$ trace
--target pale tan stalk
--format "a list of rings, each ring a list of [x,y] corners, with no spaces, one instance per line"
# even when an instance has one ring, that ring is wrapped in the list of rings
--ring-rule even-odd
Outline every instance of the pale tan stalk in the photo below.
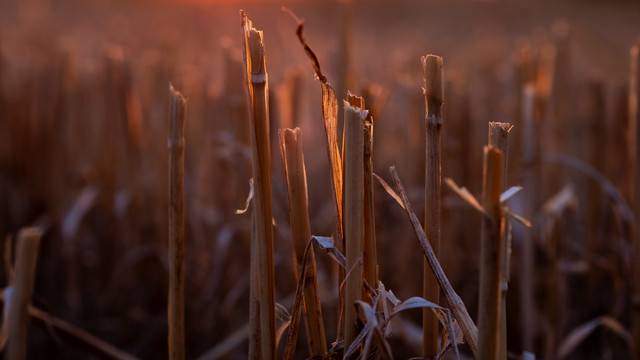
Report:
[[[630,79],[629,102],[629,134],[631,138],[629,143],[632,150],[630,157],[630,162],[632,166],[630,170],[634,173],[634,178],[631,191],[633,202],[633,207],[635,216],[632,234],[633,251],[632,266],[632,319],[634,351],[634,359],[640,360],[640,214],[640,181],[640,167],[634,163],[640,158],[640,134],[638,134],[640,128],[640,43],[632,47],[630,53]]]
[[[245,13],[241,10],[245,61],[246,66],[250,119],[254,196],[252,200],[252,225],[250,271],[250,325],[249,358],[254,359],[258,358],[266,360],[275,358],[275,294],[273,252],[273,240],[271,190],[271,164],[269,134],[268,83],[262,32],[253,28],[251,22]]]
[[[500,308],[501,306],[501,248],[503,228],[503,221],[500,203],[500,196],[503,187],[504,165],[504,153],[491,145],[484,148],[484,167],[482,204],[487,214],[482,220],[481,252],[480,257],[480,283],[478,319],[479,349],[479,355],[478,360],[494,360],[498,357]]]
[[[363,127],[367,112],[358,107],[353,106],[345,100],[344,105],[345,118],[344,165],[344,197],[343,224],[346,253],[346,271],[348,275],[345,280],[344,339],[344,348],[348,349],[358,333],[357,325],[358,313],[355,307],[356,300],[362,300],[363,278],[362,268],[363,236],[363,198],[364,194],[363,187],[363,163],[364,131]]]
[[[305,249],[311,238],[310,225],[308,214],[308,203],[307,184],[302,146],[302,136],[300,128],[294,129],[279,129],[280,146],[284,164],[288,190],[290,220],[294,253],[295,272],[296,280],[300,277],[299,268],[302,264]],[[323,355],[327,349],[321,306],[316,275],[316,265],[313,247],[308,250],[307,264],[303,276],[305,276],[304,287],[304,312],[305,326],[310,356],[315,357]]]
[[[372,160],[373,150],[373,122],[371,117],[368,118],[372,121],[366,121],[364,128],[364,204],[364,236],[363,257],[364,279],[367,283],[376,288],[378,283],[378,269],[377,250],[375,230],[375,216],[374,205],[373,182],[373,164]],[[363,288],[363,293],[364,299],[369,300],[366,296],[367,291]]]
[[[439,259],[441,226],[440,222],[441,214],[441,129],[443,120],[442,111],[444,92],[443,61],[441,57],[434,55],[428,55],[421,58],[423,70],[425,103],[427,108],[426,115],[426,158],[425,181],[425,233],[431,243],[435,256]],[[437,318],[431,309],[423,309],[423,357],[435,357],[439,352],[438,338],[439,334],[439,324]],[[440,302],[440,290],[438,282],[429,266],[428,261],[424,259],[423,284],[423,297],[427,300],[437,304]]]
[[[509,243],[510,233],[510,228],[509,221],[505,221],[505,230],[503,234],[500,251],[501,271],[501,292],[500,327],[499,352],[498,360],[507,360],[507,320],[506,301],[508,289],[508,284],[510,276],[509,270],[510,266],[510,260],[511,244]],[[513,126],[509,123],[489,122],[489,145],[493,146],[504,153],[503,175],[503,182],[501,191],[506,190],[507,184],[507,167],[508,161],[507,157],[508,141],[508,135]]]
[[[459,295],[455,292],[436,257],[429,240],[426,236],[415,214],[412,209],[398,175],[394,167],[390,167],[390,171],[402,202],[403,207],[411,223],[415,233],[419,241],[425,256],[437,280],[448,303],[452,313],[458,324],[463,334],[465,340],[475,357],[478,358],[478,330],[470,317],[466,308]]]
[[[6,356],[6,360],[22,360],[27,358],[29,321],[29,315],[28,311],[31,301],[36,271],[36,267],[40,240],[42,235],[40,230],[36,228],[25,228],[20,231],[18,235],[17,242],[15,269],[15,275],[8,316],[8,330],[9,328]]]
[[[184,313],[185,306],[184,293],[184,270],[185,266],[184,247],[184,139],[183,131],[186,114],[186,99],[170,85],[169,92],[171,105],[169,139],[168,143],[169,151],[169,229],[169,252],[169,284],[168,307],[168,337],[169,359],[176,360],[183,360],[185,356]]]

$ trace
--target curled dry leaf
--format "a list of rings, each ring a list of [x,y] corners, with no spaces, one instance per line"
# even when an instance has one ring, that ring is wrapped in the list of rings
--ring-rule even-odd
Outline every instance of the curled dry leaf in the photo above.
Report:
[[[253,178],[249,178],[249,187],[250,185],[249,193],[246,200],[245,208],[243,209],[239,209],[235,211],[235,214],[243,214],[247,212],[250,206],[252,200],[254,196],[254,187]]]
[[[336,248],[335,243],[332,237],[328,237],[318,236],[313,235],[312,237],[320,247],[323,250],[339,264],[342,268],[346,268],[346,259],[342,253]]]

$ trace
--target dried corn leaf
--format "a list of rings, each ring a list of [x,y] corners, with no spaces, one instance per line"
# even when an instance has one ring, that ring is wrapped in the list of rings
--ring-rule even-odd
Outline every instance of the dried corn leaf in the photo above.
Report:
[[[400,302],[391,291],[387,292],[384,285],[381,281],[378,281],[378,286],[377,293],[379,297],[382,297],[383,301],[382,300],[383,315],[385,319],[390,318],[390,314],[388,305],[385,299],[389,299],[390,296],[387,294],[390,294],[397,302],[390,300],[395,306]],[[391,326],[389,321],[383,327],[384,338],[389,338],[391,335]],[[377,300],[374,304],[378,304]]]
[[[522,190],[522,187],[518,186],[514,186],[505,191],[500,195],[500,202],[503,203]]]
[[[450,336],[450,331],[443,329],[441,339],[441,343],[440,348],[442,349],[440,355],[439,353],[438,358],[441,358],[448,350],[453,348],[458,345],[464,343],[464,336],[460,327],[455,319],[452,320],[453,332],[454,337]]]
[[[609,179],[591,165],[581,160],[562,154],[546,153],[542,158],[543,161],[559,164],[573,169],[579,172],[597,182],[607,196],[613,203],[615,207],[621,216],[624,223],[633,223],[633,212],[631,208],[620,191],[616,187]]]
[[[395,306],[390,316],[391,317],[402,311],[417,308],[431,308],[441,310],[447,310],[442,307],[432,302],[426,300],[420,297],[413,297],[406,300]]]
[[[290,14],[297,23],[296,34],[305,52],[311,63],[317,77],[321,81],[322,97],[322,108],[325,130],[327,138],[327,146],[328,154],[331,165],[332,183],[332,187],[335,197],[335,204],[338,215],[338,222],[340,227],[339,242],[339,249],[341,249],[342,230],[341,228],[342,224],[343,178],[342,159],[340,149],[338,143],[338,101],[334,90],[328,82],[327,77],[322,73],[319,61],[317,57],[306,41],[304,34],[304,22],[300,19],[289,9],[282,7],[282,10]]]
[[[374,310],[368,303],[358,300],[354,304],[361,309],[366,321],[364,327],[352,343],[349,348],[345,353],[344,358],[348,358],[356,353],[362,345],[363,349],[360,358],[367,359],[373,345],[374,339],[380,348],[380,345],[384,351],[387,358],[392,358],[391,348],[385,339],[381,330]]]
[[[622,338],[631,346],[631,336],[627,330],[614,318],[607,316],[603,316],[594,319],[575,328],[565,337],[558,349],[557,358],[561,360],[568,356],[572,352],[600,326],[604,327],[612,331]]]
[[[450,178],[445,178],[444,181],[459,197],[485,216],[489,216],[488,215],[483,207],[473,195],[469,191],[469,190],[464,187],[460,187]]]
[[[457,339],[455,335],[455,330],[450,310],[442,307],[421,297],[412,297],[395,306],[390,316],[386,321],[388,321],[394,316],[400,312],[406,310],[418,308],[430,308],[434,313],[443,327],[449,333],[454,335],[453,337]],[[457,358],[459,358],[459,352],[457,346],[458,342],[453,344]]]
[[[291,323],[291,317],[290,317],[286,320],[282,321],[280,325],[276,328],[276,334],[275,341],[276,347],[277,347],[285,332]]]
[[[382,186],[387,193],[404,209],[404,206],[400,197],[381,177],[374,173],[373,174]]]
[[[505,215],[510,217],[527,227],[531,227],[532,226],[530,221],[525,218],[510,211],[509,208],[505,207],[504,206],[503,211]]]
[[[323,250],[331,256],[342,268],[346,268],[346,259],[344,255],[336,248],[335,243],[332,237],[328,237],[318,236],[313,235],[312,237],[317,243],[320,247]]]

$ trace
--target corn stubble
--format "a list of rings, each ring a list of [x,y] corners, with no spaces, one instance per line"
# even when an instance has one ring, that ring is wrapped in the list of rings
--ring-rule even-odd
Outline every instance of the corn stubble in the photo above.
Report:
[[[15,275],[8,312],[8,319],[4,320],[8,323],[8,334],[6,359],[11,360],[19,360],[27,358],[29,321],[29,308],[32,300],[33,288],[35,280],[37,260],[42,232],[36,228],[25,228],[19,234],[17,240]]]
[[[505,219],[499,251],[500,253],[500,271],[501,283],[500,290],[501,294],[500,305],[500,321],[498,359],[503,360],[507,360],[507,315],[506,306],[508,287],[510,276],[511,236],[511,224],[509,219]],[[507,167],[508,161],[507,157],[508,143],[508,136],[513,127],[510,123],[489,122],[489,145],[492,146],[503,153],[503,179],[501,192],[505,191],[507,186]]]
[[[326,339],[318,288],[316,264],[313,248],[309,249],[306,255],[307,259],[305,269],[300,268],[304,262],[305,250],[311,238],[311,233],[308,212],[307,182],[302,149],[302,134],[300,128],[294,129],[279,129],[280,146],[285,169],[288,192],[290,221],[294,252],[295,275],[297,281],[301,275],[304,279],[304,316],[309,352],[310,357],[321,356],[327,351]],[[293,349],[289,352],[293,354]]]
[[[357,326],[358,312],[355,306],[356,301],[362,300],[363,288],[363,240],[364,210],[363,206],[364,194],[364,128],[367,111],[362,108],[362,99],[351,98],[350,102],[344,101],[345,126],[344,147],[344,197],[343,224],[345,245],[346,267],[347,272],[345,280],[344,339],[345,349],[349,347],[358,334]]]
[[[100,81],[73,88],[75,66],[66,53],[42,73],[52,79],[36,84],[36,96],[16,87],[0,104],[2,117],[27,121],[0,121],[2,167],[16,179],[0,178],[0,186],[16,186],[16,199],[0,206],[1,218],[28,219],[14,203],[35,200],[48,211],[41,221],[47,240],[59,237],[55,230],[61,224],[63,242],[46,245],[46,249],[62,248],[66,314],[52,314],[32,305],[34,278],[40,232],[31,228],[18,234],[16,269],[11,266],[12,240],[5,241],[5,271],[8,287],[0,296],[5,305],[0,341],[8,359],[23,359],[32,351],[27,344],[29,324],[48,330],[68,344],[104,358],[131,359],[137,358],[61,318],[69,315],[75,322],[95,297],[87,297],[104,288],[96,308],[107,308],[122,285],[117,274],[148,267],[138,260],[169,244],[167,322],[169,359],[185,359],[185,331],[210,339],[227,336],[199,359],[245,356],[248,338],[249,358],[272,359],[282,352],[285,359],[303,358],[391,358],[391,343],[416,344],[410,349],[394,348],[438,359],[464,340],[475,359],[506,359],[509,352],[523,351],[522,358],[556,359],[630,355],[640,360],[640,216],[631,216],[640,212],[638,124],[639,49],[632,46],[629,88],[617,90],[615,109],[607,109],[608,77],[583,78],[582,112],[574,110],[575,91],[567,30],[560,25],[552,42],[543,35],[519,42],[518,54],[499,65],[509,79],[490,79],[488,89],[499,83],[499,92],[478,95],[474,87],[483,81],[451,73],[446,81],[461,92],[447,92],[447,122],[443,124],[444,81],[442,59],[431,54],[422,58],[426,117],[421,117],[423,96],[405,91],[405,105],[419,110],[402,112],[371,101],[372,88],[361,86],[366,101],[346,91],[356,77],[349,73],[351,0],[343,2],[335,92],[304,37],[300,20],[296,32],[321,85],[326,165],[308,179],[304,161],[300,128],[279,130],[286,185],[275,188],[272,204],[269,92],[263,36],[241,12],[244,64],[233,59],[234,49],[226,46],[223,56],[229,74],[220,94],[211,95],[205,80],[195,80],[200,93],[190,95],[190,108],[203,118],[216,116],[216,122],[184,122],[186,102],[181,94],[170,88],[171,113],[166,114],[166,81],[154,80],[141,94],[136,88],[134,66],[117,45],[106,50]],[[509,172],[519,174],[525,191],[513,204],[537,225],[535,231],[513,228],[516,260],[519,310],[507,312],[512,212],[501,199],[507,186],[507,151],[511,147]],[[393,167],[391,173],[398,193],[384,183],[385,190],[402,206],[412,228],[394,224],[394,211],[374,190],[375,165],[399,160],[404,174],[411,174],[406,191]],[[197,277],[188,279],[187,285],[207,283],[194,301],[185,301],[185,221],[206,250],[215,238],[215,255],[199,257]],[[302,91],[306,75],[294,74],[282,88],[280,124],[288,128],[303,124]],[[197,166],[236,172],[219,183],[198,178],[195,192],[200,211],[187,211],[191,201],[185,202],[185,166],[190,156],[202,159]],[[423,263],[423,297],[401,301],[381,283],[389,274],[401,280],[416,274],[411,256]],[[237,179],[246,179],[250,161],[253,176],[250,240],[247,219],[225,210],[238,201]],[[74,92],[99,98],[105,107],[96,121],[67,123],[67,116],[82,119],[86,110],[68,113]],[[447,184],[479,213],[480,232],[457,210],[466,205],[440,187],[442,174],[454,175],[472,190]],[[81,180],[77,193],[58,195],[65,178],[56,176],[40,187],[38,175],[59,173],[62,163]],[[307,181],[316,186],[316,175],[325,170],[331,193],[319,207],[309,201]],[[289,215],[293,255],[274,256],[274,234],[285,237],[289,231],[272,225]],[[385,118],[407,114],[417,123],[424,119],[424,131],[400,123],[395,130],[403,134],[398,141]],[[584,292],[582,282],[599,291],[598,304],[614,304],[603,309],[573,297]],[[133,215],[151,198],[158,204],[137,230],[125,227],[141,221]],[[412,230],[423,252],[407,247],[401,256],[386,251],[407,240]],[[100,270],[93,278],[89,266],[75,260],[93,251],[99,254]],[[152,109],[148,120],[144,92],[161,93],[163,110]],[[247,312],[233,306],[249,292],[249,321],[244,325],[236,321]],[[391,321],[401,310],[424,308],[423,327],[418,326],[420,314]],[[479,301],[477,328],[462,299]],[[152,70],[154,79],[176,65],[163,58]],[[93,250],[86,238],[92,225],[103,230]],[[150,229],[161,240],[145,249],[141,241]],[[485,133],[473,127],[489,123],[489,143],[480,162]],[[299,321],[304,321],[307,347],[297,347]],[[476,271],[475,262],[454,267],[470,259],[479,260],[479,294],[475,288],[478,276],[463,276]],[[604,235],[632,241],[633,255],[627,256],[627,241],[603,241]],[[133,321],[153,319],[152,314],[141,306]],[[404,271],[384,266],[390,257],[408,267]],[[313,236],[311,228],[318,224],[333,236]],[[290,294],[294,276],[297,281],[296,293],[275,304],[276,296]],[[510,134],[511,124],[487,120],[519,120],[518,132]],[[20,199],[22,188],[37,188],[31,199]],[[613,284],[606,284],[596,275],[604,267]],[[251,251],[248,279],[241,257]],[[118,246],[128,251],[121,264],[111,266],[119,257]],[[197,311],[200,318],[185,323],[185,312]],[[86,139],[66,143],[60,140],[87,133]],[[169,163],[164,141],[169,117]],[[277,349],[289,323],[286,348]],[[567,168],[557,175],[549,159]],[[378,139],[374,160],[373,113]],[[338,287],[326,279],[337,269]],[[412,210],[409,198],[420,203],[418,215]],[[606,146],[595,146],[604,133],[608,133]],[[205,156],[192,151],[207,142]],[[394,94],[395,88],[387,83],[381,93]],[[246,86],[246,102],[236,99]],[[122,236],[118,245],[102,241]],[[55,267],[49,261],[42,263],[46,272]],[[503,99],[505,85],[514,98]],[[305,140],[313,143],[315,134],[305,133]],[[89,327],[102,330],[99,319]],[[406,286],[393,291],[419,291]],[[0,77],[8,74],[0,62]],[[226,118],[231,132],[221,128]],[[184,137],[191,145],[185,154]],[[493,102],[482,110],[485,98]],[[73,203],[68,215],[62,208]],[[200,106],[211,99],[215,106]],[[61,144],[62,152],[49,151]],[[289,214],[283,204],[288,196]],[[130,223],[117,227],[125,217]],[[165,275],[159,283],[166,290]]]
[[[501,293],[502,277],[501,267],[503,262],[501,252],[503,237],[504,225],[500,200],[503,186],[504,160],[504,153],[491,145],[484,149],[484,164],[482,204],[487,214],[483,217],[482,226],[480,262],[480,282],[478,320],[479,344],[479,360],[490,360],[497,359],[499,352],[500,338],[499,334],[500,326]]]
[[[633,282],[632,293],[632,315],[634,350],[634,359],[640,359],[640,216],[636,215],[640,213],[640,166],[637,165],[637,161],[640,157],[640,115],[640,41],[630,49],[629,123],[630,149],[631,168],[634,178],[631,187],[634,215],[635,213],[632,235],[633,246],[632,275]]]
[[[249,104],[254,195],[251,201],[252,215],[251,253],[250,260],[250,329],[249,358],[273,359],[275,355],[275,295],[273,253],[273,240],[271,190],[271,159],[270,155],[268,97],[268,82],[262,32],[255,29],[246,14],[241,10],[244,53]]]
[[[434,55],[428,55],[421,58],[423,71],[425,104],[427,108],[426,115],[426,161],[425,184],[425,233],[431,244],[436,258],[439,258],[440,249],[441,187],[441,128],[443,123],[442,106],[444,102],[444,80],[443,61],[441,57]],[[426,308],[423,312],[423,357],[434,357],[439,353],[438,340],[439,335],[438,318]],[[424,262],[423,285],[423,297],[427,300],[438,304],[440,300],[440,291],[438,283],[426,258]]]

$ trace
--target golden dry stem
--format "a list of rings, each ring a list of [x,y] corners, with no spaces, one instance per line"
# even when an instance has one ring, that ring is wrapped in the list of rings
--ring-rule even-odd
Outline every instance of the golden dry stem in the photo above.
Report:
[[[295,272],[296,280],[301,276],[305,277],[303,293],[304,293],[304,313],[305,325],[310,357],[322,356],[326,352],[327,347],[316,274],[316,265],[313,247],[309,248],[306,266],[303,275],[299,273],[304,257],[305,249],[311,238],[310,225],[308,214],[308,204],[307,183],[302,146],[302,136],[300,128],[294,129],[279,129],[280,147],[285,167],[289,204],[289,210],[294,254]]]
[[[508,289],[511,245],[509,241],[510,237],[510,228],[509,221],[505,219],[505,229],[503,232],[503,237],[500,250],[501,274],[501,295],[500,322],[500,328],[499,351],[498,360],[507,360],[507,320],[506,301]],[[489,145],[493,146],[504,153],[503,166],[503,178],[502,191],[506,190],[507,184],[507,167],[508,161],[507,157],[508,141],[508,135],[513,127],[510,123],[489,122]]]
[[[246,14],[241,10],[244,50],[249,104],[252,157],[252,168],[254,188],[254,196],[251,203],[252,209],[252,226],[250,268],[250,328],[249,357],[253,359],[258,358],[265,360],[273,359],[275,355],[275,292],[273,254],[273,240],[271,186],[271,165],[269,131],[268,90],[268,81],[262,32],[255,29]]]
[[[500,196],[503,187],[504,161],[504,153],[491,145],[484,148],[484,167],[482,204],[487,214],[482,220],[481,252],[480,257],[480,283],[478,319],[479,349],[479,355],[478,360],[496,360],[498,355],[499,335],[500,324],[499,326],[501,300],[501,247],[504,222],[500,202]]]
[[[359,316],[355,306],[356,300],[362,300],[363,278],[362,266],[363,244],[363,200],[364,194],[363,187],[364,175],[363,171],[364,123],[367,113],[361,107],[355,107],[345,100],[344,105],[345,118],[344,157],[344,198],[343,223],[346,257],[345,301],[344,318],[344,348],[348,349],[358,333],[357,322]]]
[[[364,199],[363,203],[364,211],[364,235],[363,258],[364,280],[373,287],[377,287],[378,281],[378,266],[375,227],[374,192],[373,191],[373,121],[370,116],[371,121],[365,121],[364,130]],[[366,291],[367,290],[363,289],[363,298],[367,300]]]

